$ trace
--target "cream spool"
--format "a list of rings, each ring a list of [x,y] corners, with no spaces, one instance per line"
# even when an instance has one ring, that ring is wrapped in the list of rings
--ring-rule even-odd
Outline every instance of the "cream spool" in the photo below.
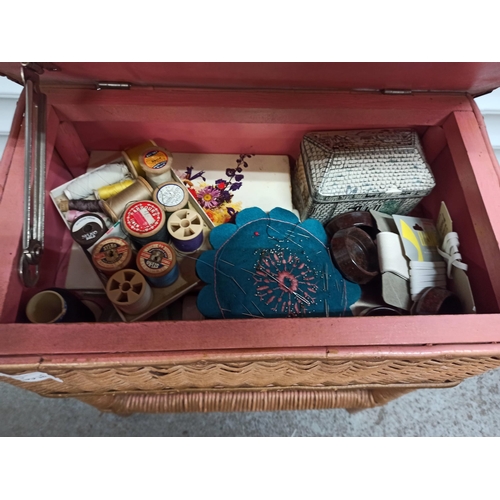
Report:
[[[166,287],[171,285],[179,278],[179,270],[176,257],[175,252],[171,246],[163,242],[155,241],[148,244],[141,248],[137,255],[136,262],[138,270],[144,275],[148,283],[154,287]]]
[[[152,201],[145,200],[132,203],[125,210],[122,217],[122,228],[140,248],[151,241],[162,241],[167,242],[168,236],[165,223],[166,221],[166,216],[160,205]]]
[[[154,296],[151,288],[146,281],[144,277],[138,271],[131,269],[125,269],[117,272],[110,277],[106,286],[106,293],[110,301],[117,307],[124,312],[128,314],[134,315],[143,313],[151,306]]]
[[[171,170],[173,161],[172,153],[163,148],[156,146],[150,146],[142,151],[139,157],[139,163],[147,178],[154,186],[158,186],[161,184],[172,180]]]
[[[176,211],[187,207],[189,198],[188,192],[182,184],[173,181],[171,182],[167,182],[160,185],[154,190],[153,196],[153,200],[159,204],[167,214],[167,217]]]
[[[130,244],[124,239],[117,237],[109,237],[98,242],[92,252],[92,261],[96,269],[109,276],[120,270],[131,267],[131,263],[133,262],[133,252]]]
[[[89,248],[99,240],[107,231],[107,227],[104,220],[98,214],[83,214],[75,219],[71,227],[71,234],[74,240],[84,248]]]
[[[140,176],[134,183],[116,195],[105,201],[100,202],[104,210],[113,222],[117,222],[123,213],[128,203],[143,200],[150,200],[153,193],[153,189],[147,181]]]
[[[167,222],[167,228],[171,238],[172,243],[179,252],[187,254],[192,253],[199,249],[203,242],[204,237],[203,232],[203,222],[200,216],[196,211],[189,209],[183,209],[177,211],[171,215]]]

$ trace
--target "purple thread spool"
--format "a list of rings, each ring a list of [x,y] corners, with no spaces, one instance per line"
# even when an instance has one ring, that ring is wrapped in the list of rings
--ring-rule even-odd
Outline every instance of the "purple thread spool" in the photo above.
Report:
[[[182,209],[173,213],[167,221],[167,229],[175,249],[182,253],[189,254],[194,252],[200,248],[203,243],[204,238],[203,229],[203,222],[200,215],[196,211],[189,209]]]

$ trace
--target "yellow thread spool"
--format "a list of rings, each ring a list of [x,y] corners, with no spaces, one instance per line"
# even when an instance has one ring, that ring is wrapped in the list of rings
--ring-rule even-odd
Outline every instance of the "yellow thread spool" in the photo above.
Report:
[[[94,191],[94,194],[97,199],[105,200],[119,193],[134,183],[134,180],[127,179],[117,183],[105,186]]]
[[[129,167],[137,173],[137,175],[144,177],[145,175],[139,162],[139,154],[146,148],[151,146],[156,147],[157,145],[152,139],[146,142],[128,149],[124,151],[122,151],[122,155],[126,162]]]

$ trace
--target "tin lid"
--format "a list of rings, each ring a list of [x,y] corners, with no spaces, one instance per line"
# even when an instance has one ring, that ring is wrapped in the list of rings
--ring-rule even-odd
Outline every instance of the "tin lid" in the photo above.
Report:
[[[479,95],[490,91],[500,86],[500,63],[496,62],[313,62],[306,63],[280,62],[212,62],[197,63],[175,62],[56,62],[52,63],[37,63],[44,71],[40,81],[49,85],[74,85],[95,87],[97,82],[127,82],[135,86],[195,87],[216,88],[295,89],[361,90],[400,90],[458,92]],[[0,72],[21,84],[20,62],[5,62],[0,64]]]
[[[189,197],[187,191],[182,184],[173,181],[171,182],[167,182],[160,185],[154,191],[153,199],[161,205],[165,211],[171,213],[183,208],[187,205]]]
[[[130,204],[125,210],[122,217],[122,222],[124,230],[129,234],[136,237],[141,238],[152,236],[159,232],[163,227],[165,223],[166,217],[165,213],[159,205],[152,201],[143,200]]]
[[[110,237],[102,240],[97,243],[93,251],[92,257],[94,266],[99,270],[105,273],[113,273],[117,271],[128,267],[132,258],[132,249],[126,240],[118,237]]]
[[[160,241],[148,243],[138,252],[136,260],[138,269],[143,275],[154,278],[162,277],[170,272],[176,264],[176,256],[175,252],[170,245]]]

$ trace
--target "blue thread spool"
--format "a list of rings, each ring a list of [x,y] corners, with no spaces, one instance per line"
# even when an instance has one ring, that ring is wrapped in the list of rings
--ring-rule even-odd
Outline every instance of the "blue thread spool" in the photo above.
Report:
[[[188,209],[182,209],[173,213],[168,220],[167,225],[168,232],[171,238],[172,243],[176,249],[181,253],[187,254],[192,253],[199,249],[203,243],[204,238],[203,229],[203,222],[200,215],[194,210]]]
[[[165,223],[166,219],[165,213],[159,204],[148,200],[144,200],[129,204],[123,213],[122,222],[122,226],[125,232],[129,234],[134,243],[140,248],[148,243],[158,241],[162,241],[166,243],[168,240],[168,234]]]
[[[149,284],[153,287],[162,288],[172,285],[179,277],[179,268],[176,257],[175,252],[171,246],[161,241],[156,241],[148,244],[141,248],[137,256],[137,267],[144,276]]]

